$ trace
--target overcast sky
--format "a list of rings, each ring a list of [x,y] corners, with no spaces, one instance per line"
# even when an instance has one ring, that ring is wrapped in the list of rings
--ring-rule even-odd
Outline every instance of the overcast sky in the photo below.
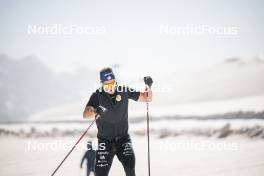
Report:
[[[258,0],[241,1],[237,0],[224,0],[218,1],[206,0],[202,1],[192,0],[162,0],[158,1],[152,0],[115,1],[103,0],[47,0],[43,1],[27,0],[1,0],[0,5],[0,52],[18,58],[24,57],[28,55],[35,55],[55,71],[61,71],[67,69],[74,69],[84,64],[92,69],[96,69],[117,63],[121,65],[123,70],[134,71],[138,74],[153,73],[168,73],[181,67],[218,63],[229,57],[253,57],[264,53],[264,1]],[[28,25],[51,26],[55,24],[66,26],[77,25],[83,27],[103,27],[105,32],[93,34],[51,35],[33,35],[28,33]],[[200,34],[195,33],[190,35],[161,32],[161,26],[168,26],[172,29],[179,29],[176,27],[186,27],[187,25],[196,27],[207,26],[215,28],[222,27],[235,30],[237,34],[220,35],[207,32]]]

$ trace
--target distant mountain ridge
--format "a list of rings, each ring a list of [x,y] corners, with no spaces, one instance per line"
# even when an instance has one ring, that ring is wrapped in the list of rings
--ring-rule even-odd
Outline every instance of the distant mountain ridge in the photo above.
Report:
[[[3,54],[0,57],[0,121],[23,120],[33,113],[62,104],[73,101],[75,101],[81,97],[81,92],[84,92],[87,87],[87,84],[91,84],[94,79],[94,72],[91,71],[85,68],[79,70],[73,74],[63,74],[57,75],[54,73],[35,56],[30,56],[20,59],[15,59]],[[83,82],[85,78],[87,82]]]

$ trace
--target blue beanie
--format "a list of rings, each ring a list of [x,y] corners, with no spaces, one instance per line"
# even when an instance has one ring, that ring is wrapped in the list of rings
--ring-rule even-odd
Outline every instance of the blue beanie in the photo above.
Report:
[[[111,68],[106,68],[100,71],[100,78],[101,82],[107,81],[115,79],[115,76]]]

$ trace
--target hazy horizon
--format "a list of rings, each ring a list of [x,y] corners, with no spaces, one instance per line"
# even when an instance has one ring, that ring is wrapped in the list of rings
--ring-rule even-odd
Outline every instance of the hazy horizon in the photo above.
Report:
[[[28,4],[18,0],[16,1],[2,1],[0,8],[0,21],[2,25],[0,32],[0,52],[16,58],[21,58],[31,55],[37,56],[50,68],[56,72],[78,68],[83,65],[95,70],[114,64],[119,64],[131,74],[135,70],[141,74],[153,73],[159,70],[163,73],[175,69],[180,69],[184,70],[186,66],[203,66],[209,64],[218,63],[227,58],[234,57],[250,58],[259,55],[263,57],[264,26],[262,22],[264,15],[262,11],[264,3],[258,0],[247,2],[241,2],[236,0],[228,1],[214,2],[207,0],[200,4],[193,0],[185,1],[165,1],[161,4],[157,1],[110,2],[106,1],[99,2],[89,1],[53,1],[37,2],[30,0]],[[28,34],[28,25],[50,26],[57,25],[67,26],[76,25],[80,27],[104,28],[104,32],[95,34],[49,35],[38,35]],[[235,28],[236,35],[213,35],[209,33],[184,35],[171,32],[168,34],[160,28],[168,26],[172,30],[178,27],[185,27],[189,25],[198,28],[204,25],[214,28],[222,27],[227,28]]]

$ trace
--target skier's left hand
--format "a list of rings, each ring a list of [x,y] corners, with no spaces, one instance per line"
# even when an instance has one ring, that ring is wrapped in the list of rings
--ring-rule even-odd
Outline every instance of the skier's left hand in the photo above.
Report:
[[[152,78],[150,76],[146,76],[145,78],[144,76],[144,80],[146,87],[145,92],[140,92],[140,95],[137,101],[142,102],[151,102],[152,100],[152,92],[151,87],[153,83],[153,82]]]
[[[149,76],[148,76],[144,77],[145,86],[146,84],[150,89],[153,83],[153,79]]]

